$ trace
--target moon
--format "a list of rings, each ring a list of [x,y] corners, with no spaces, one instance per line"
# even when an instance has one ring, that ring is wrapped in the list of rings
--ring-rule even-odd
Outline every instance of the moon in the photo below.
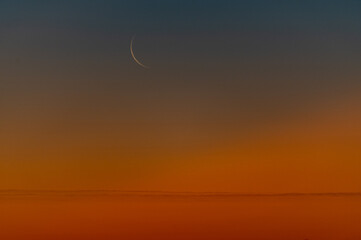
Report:
[[[135,37],[136,36],[133,36],[130,43],[130,49],[131,55],[134,61],[140,66],[146,69],[150,69],[151,68],[143,64],[135,57],[133,49],[133,44]]]

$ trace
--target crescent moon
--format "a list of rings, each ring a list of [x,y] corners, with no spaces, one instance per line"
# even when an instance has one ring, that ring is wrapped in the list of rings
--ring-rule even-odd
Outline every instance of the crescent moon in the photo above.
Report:
[[[130,49],[131,55],[133,59],[137,64],[146,69],[150,69],[151,68],[141,63],[135,56],[133,50],[133,44],[135,37],[136,36],[133,36],[130,43]]]

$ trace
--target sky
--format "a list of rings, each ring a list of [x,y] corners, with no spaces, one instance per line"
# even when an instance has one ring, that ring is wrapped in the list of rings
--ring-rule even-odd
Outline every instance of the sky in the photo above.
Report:
[[[151,1],[147,0],[131,1],[100,0],[46,1],[3,0],[0,4],[0,189],[109,189],[132,190],[263,192],[356,192],[361,190],[360,164],[361,154],[361,71],[359,67],[361,60],[361,4],[357,1],[209,1]],[[129,47],[133,36],[135,56],[151,69],[143,69],[132,60]]]

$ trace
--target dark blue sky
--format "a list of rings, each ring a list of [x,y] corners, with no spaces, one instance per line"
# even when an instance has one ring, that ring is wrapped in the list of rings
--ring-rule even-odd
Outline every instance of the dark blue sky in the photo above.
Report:
[[[140,31],[162,31],[166,32],[189,31],[222,31],[226,30],[235,31],[249,28],[254,29],[288,30],[303,29],[313,29],[321,31],[346,29],[351,30],[358,30],[361,25],[361,3],[357,1],[270,1],[263,0],[250,1],[229,1],[196,0],[172,1],[129,0],[119,1],[114,0],[102,1],[79,0],[65,1],[25,1],[3,0],[0,4],[0,9],[2,26],[8,26],[14,24],[42,24],[54,26],[81,28],[101,28],[105,30],[129,32]]]
[[[218,97],[227,102],[231,114],[239,114],[239,107],[243,105],[253,111],[256,107],[277,108],[287,104],[287,109],[294,110],[299,102],[306,103],[320,97],[359,87],[361,55],[361,1],[272,1],[268,0],[230,1],[196,0],[192,1],[108,0],[29,1],[1,0],[0,5],[0,63],[2,92],[9,88],[35,94],[32,90],[47,92],[62,90],[74,92],[78,90],[85,94],[101,90],[104,95],[111,91],[118,95],[128,93],[137,100],[147,93],[152,94],[157,91],[165,94],[177,92],[180,102],[199,91],[216,101]],[[136,34],[135,49],[137,57],[147,65],[152,66],[152,71],[146,73],[141,71],[131,58],[129,50],[130,38]]]

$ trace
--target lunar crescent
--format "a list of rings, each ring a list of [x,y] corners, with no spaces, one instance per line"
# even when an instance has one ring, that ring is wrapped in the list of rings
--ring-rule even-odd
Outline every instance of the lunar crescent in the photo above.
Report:
[[[130,49],[131,55],[134,61],[139,65],[144,68],[149,69],[151,68],[141,63],[135,56],[133,50],[133,44],[135,37],[134,35],[131,40],[130,47]]]

